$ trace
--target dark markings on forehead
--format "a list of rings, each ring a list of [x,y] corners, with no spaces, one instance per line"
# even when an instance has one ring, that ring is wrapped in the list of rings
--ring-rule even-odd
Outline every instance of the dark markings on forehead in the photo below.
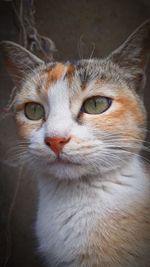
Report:
[[[86,87],[87,81],[88,83],[87,76],[86,74],[86,78],[84,74],[83,76],[82,70],[83,72],[82,67],[79,63],[79,61],[69,61],[68,63],[67,61],[68,68],[66,73],[64,79],[67,78],[69,82],[70,87],[72,82],[72,81],[76,71],[77,75],[78,73],[77,77],[80,79],[81,83],[81,90],[84,90]]]
[[[78,79],[80,79],[81,85],[81,90],[85,90],[87,86],[88,83],[93,80],[104,80],[106,76],[105,75],[104,71],[99,62],[100,61],[95,60],[91,61],[91,62],[87,60],[82,60],[80,61],[72,61],[60,63],[61,62],[50,63],[52,64],[47,65],[46,71],[47,75],[48,75],[46,88],[49,88],[50,84],[55,82],[62,78],[68,80],[69,84],[70,87],[73,81],[73,78],[76,72]]]
[[[104,80],[105,78],[105,73],[101,71],[101,67],[98,61],[94,61],[94,60],[90,62],[90,61],[82,60],[84,61],[79,61],[76,66],[76,67],[78,74],[79,77],[81,81],[81,89],[84,90],[86,89],[86,85],[91,81],[96,80]]]

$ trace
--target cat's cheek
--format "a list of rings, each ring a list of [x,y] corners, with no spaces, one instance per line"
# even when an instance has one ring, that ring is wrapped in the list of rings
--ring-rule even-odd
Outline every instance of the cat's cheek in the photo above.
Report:
[[[16,119],[16,123],[18,130],[18,134],[21,139],[24,139],[29,140],[34,133],[38,131],[41,127],[41,122],[31,123],[32,122],[28,123],[26,121],[18,119],[17,117]]]
[[[75,142],[79,143],[83,143],[85,141],[90,141],[95,140],[95,135],[94,135],[92,130],[90,126],[89,128],[87,124],[86,126],[86,123],[81,124],[76,122],[73,122],[72,125],[70,133],[71,137],[72,135],[72,140]]]
[[[104,132],[113,133],[119,135],[121,134],[123,138],[124,137],[130,135],[136,136],[141,135],[138,130],[138,128],[144,127],[146,118],[144,109],[141,109],[141,104],[137,105],[137,102],[133,101],[132,102],[132,98],[128,99],[124,97],[121,97],[115,101],[112,105],[109,110],[101,114],[97,115],[86,114],[86,113],[81,114],[80,121],[86,125],[90,128]]]
[[[29,139],[30,144],[29,148],[40,151],[41,149],[41,156],[43,152],[45,154],[47,155],[47,154],[49,155],[50,154],[50,150],[46,145],[44,141],[45,133],[44,127],[41,127],[41,128],[32,133]]]

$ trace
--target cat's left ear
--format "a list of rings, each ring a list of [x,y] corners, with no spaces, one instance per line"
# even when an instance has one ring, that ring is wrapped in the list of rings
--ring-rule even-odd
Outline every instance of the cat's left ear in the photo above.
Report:
[[[3,55],[5,65],[8,72],[12,78],[16,86],[19,86],[22,82],[27,76],[29,74],[33,72],[33,70],[39,66],[44,63],[43,61],[34,55],[23,47],[13,42],[9,41],[3,41],[1,42],[0,43],[0,49],[2,52],[2,57]]]
[[[145,69],[148,61],[148,57],[150,53],[150,20],[147,20],[133,32],[123,44],[108,57],[111,61],[118,65],[123,71],[124,77],[126,80],[128,84],[138,92],[139,91],[144,88],[145,82]]]

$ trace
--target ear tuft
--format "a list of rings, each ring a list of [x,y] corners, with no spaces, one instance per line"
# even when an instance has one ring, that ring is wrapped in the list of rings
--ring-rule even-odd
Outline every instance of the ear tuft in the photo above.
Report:
[[[34,69],[44,63],[43,62],[43,61],[21,46],[13,42],[7,41],[4,41],[0,42],[0,49],[2,52],[2,53],[6,67],[7,70],[17,86],[19,85],[26,76],[28,74],[32,72],[33,70]]]

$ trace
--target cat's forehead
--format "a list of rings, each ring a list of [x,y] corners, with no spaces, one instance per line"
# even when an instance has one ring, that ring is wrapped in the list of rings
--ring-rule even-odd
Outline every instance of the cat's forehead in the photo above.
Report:
[[[88,60],[84,59],[85,60],[72,61],[51,63],[47,64],[46,70],[45,70],[49,75],[51,81],[56,81],[63,77],[64,75],[64,78],[70,78],[75,76],[79,78],[81,82],[87,83],[95,79],[102,79],[106,80],[111,78],[109,77],[111,77],[115,79],[115,75],[116,71],[118,76],[119,74],[119,69],[116,69],[117,67],[109,61],[100,59],[92,59]]]
[[[106,60],[102,60],[93,59],[89,60],[83,60],[75,61],[59,62],[47,64],[46,68],[41,73],[41,79],[44,72],[45,76],[44,76],[47,80],[47,84],[46,88],[47,88],[53,84],[61,80],[67,80],[68,83],[70,87],[75,83],[76,84],[80,84],[80,89],[83,90],[93,81],[98,82],[100,81],[103,82],[122,85],[123,81],[119,70],[117,66]]]
[[[116,66],[107,60],[102,60],[93,59],[89,60],[85,60],[61,62],[56,62],[48,63],[33,71],[30,77],[27,78],[25,83],[21,91],[20,98],[24,97],[26,101],[32,97],[36,96],[40,97],[48,94],[49,90],[53,90],[57,84],[57,89],[61,90],[66,87],[70,96],[75,95],[85,94],[85,97],[90,97],[89,91],[93,91],[93,94],[105,93],[105,91],[112,90],[115,94],[115,89],[126,87],[126,86]]]

